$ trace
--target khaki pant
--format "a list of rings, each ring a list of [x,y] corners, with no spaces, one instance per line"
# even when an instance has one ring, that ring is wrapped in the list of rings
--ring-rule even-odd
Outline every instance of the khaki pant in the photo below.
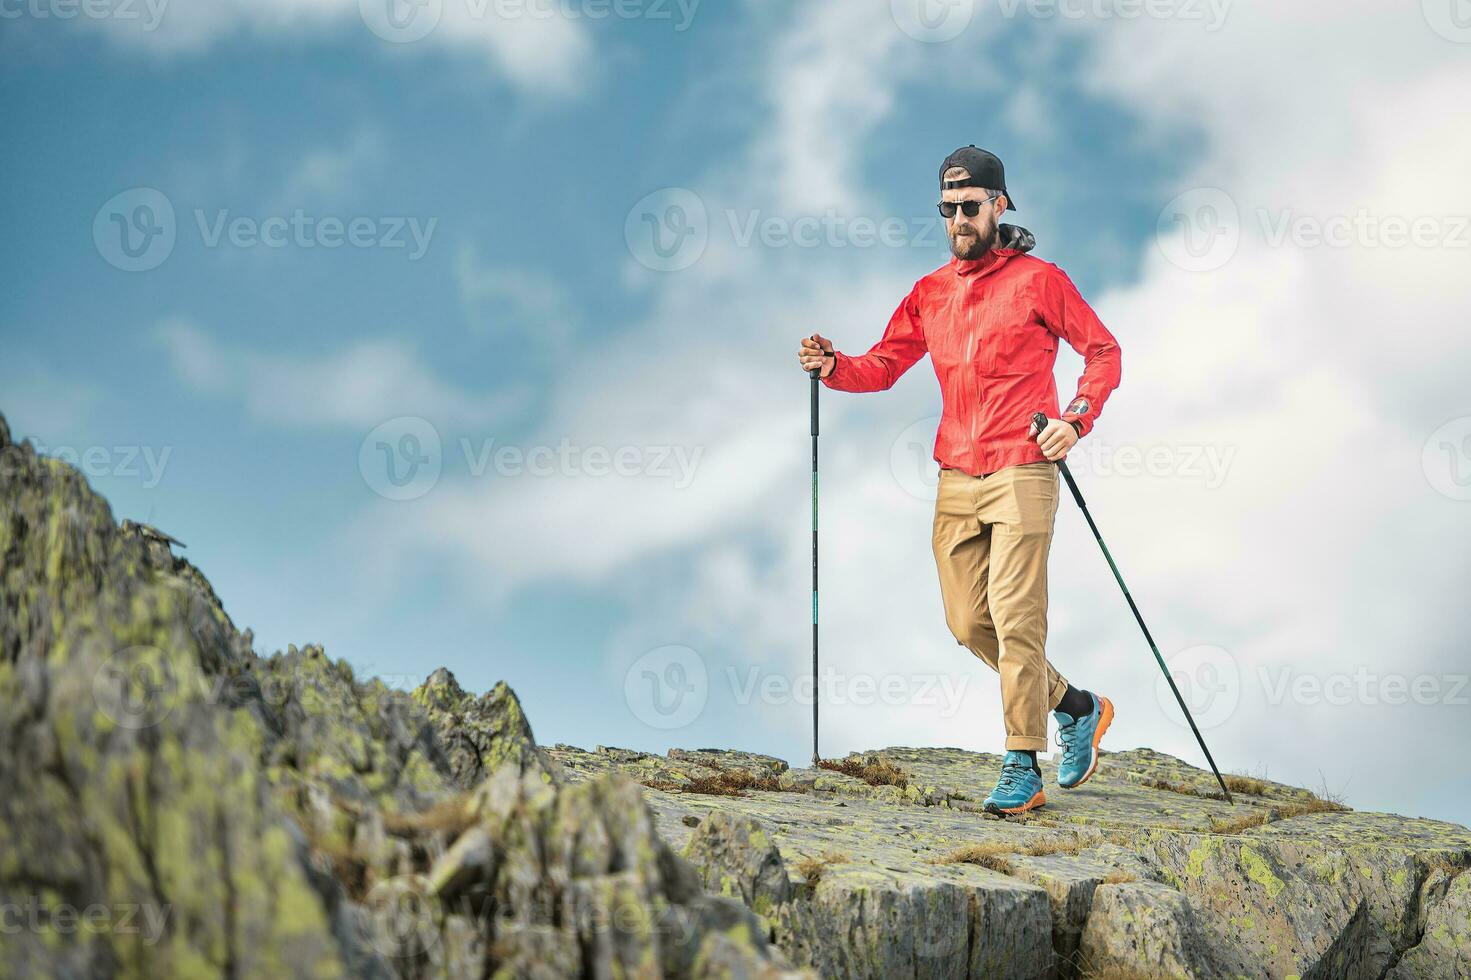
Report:
[[[1059,477],[1055,464],[1040,462],[1007,467],[980,478],[952,468],[941,468],[933,530],[933,541],[947,624],[958,641],[999,673],[1008,750],[1047,750],[1047,713],[1059,703],[1069,684],[1046,660],[1048,558],[1059,497]]]

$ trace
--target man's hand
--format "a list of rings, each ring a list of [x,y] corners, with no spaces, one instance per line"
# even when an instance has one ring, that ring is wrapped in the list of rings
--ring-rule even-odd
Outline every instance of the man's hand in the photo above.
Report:
[[[1078,433],[1070,423],[1059,419],[1049,419],[1038,440],[1038,444],[1047,459],[1053,463],[1063,459],[1078,440]],[[1033,437],[1037,437],[1037,426],[1032,424],[1029,434]]]
[[[820,377],[826,377],[831,374],[836,364],[835,358],[827,355],[833,351],[832,342],[815,333],[809,337],[805,337],[801,340],[798,353],[799,361],[805,371],[810,372],[815,369],[821,369]]]

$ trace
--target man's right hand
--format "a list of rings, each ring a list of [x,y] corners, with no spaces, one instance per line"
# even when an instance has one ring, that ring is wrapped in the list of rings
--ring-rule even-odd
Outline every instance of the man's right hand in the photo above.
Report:
[[[815,369],[821,369],[820,377],[826,377],[831,374],[836,364],[836,359],[832,356],[833,348],[831,341],[815,333],[809,337],[803,337],[797,354],[803,370],[809,373]]]

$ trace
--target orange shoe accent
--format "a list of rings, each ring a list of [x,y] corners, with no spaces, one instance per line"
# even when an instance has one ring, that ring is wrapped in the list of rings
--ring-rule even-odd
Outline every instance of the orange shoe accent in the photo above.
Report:
[[[1077,783],[1065,788],[1075,788],[1088,781],[1095,772],[1099,758],[1098,749],[1103,736],[1112,722],[1114,715],[1114,709],[1110,700],[1100,695],[1100,718],[1092,739],[1093,759],[1087,772]]]
[[[1018,807],[1010,808],[998,808],[1003,814],[1015,814],[1044,806],[1046,803],[1045,792],[1040,788],[1037,793],[1024,804]]]

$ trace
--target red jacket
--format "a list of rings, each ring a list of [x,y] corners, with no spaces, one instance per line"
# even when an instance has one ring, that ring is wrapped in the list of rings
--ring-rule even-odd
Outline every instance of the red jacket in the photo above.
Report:
[[[834,371],[823,381],[831,389],[858,392],[888,389],[918,359],[929,352],[941,387],[943,408],[932,457],[940,464],[979,476],[1008,466],[1046,460],[1036,443],[1028,437],[1031,415],[1039,409],[1051,417],[1077,422],[1086,436],[1121,376],[1120,346],[1059,267],[1024,253],[1029,242],[1023,240],[1021,248],[995,248],[978,260],[953,260],[918,281],[896,310],[879,342],[861,357],[836,353]],[[1061,415],[1053,372],[1059,337],[1086,359],[1074,400]]]

